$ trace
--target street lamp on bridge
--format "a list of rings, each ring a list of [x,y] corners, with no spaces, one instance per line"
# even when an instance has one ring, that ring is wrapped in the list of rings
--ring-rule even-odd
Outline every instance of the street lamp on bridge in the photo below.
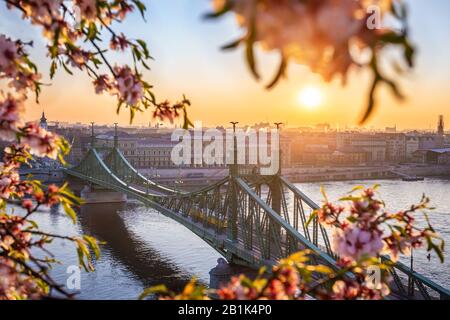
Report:
[[[280,164],[278,168],[278,174],[282,173],[281,172],[282,151],[281,150],[281,136],[279,136],[279,162]],[[277,122],[273,124],[276,126],[278,134],[280,133],[281,126],[284,124],[281,122]]]
[[[118,148],[118,123],[114,123],[114,147],[117,148]]]
[[[284,123],[278,122],[274,123],[275,127],[276,125],[277,130],[280,130],[282,125],[284,125]]]
[[[236,130],[236,125],[240,123],[238,122],[231,122],[229,123],[233,125],[233,131],[235,134]]]

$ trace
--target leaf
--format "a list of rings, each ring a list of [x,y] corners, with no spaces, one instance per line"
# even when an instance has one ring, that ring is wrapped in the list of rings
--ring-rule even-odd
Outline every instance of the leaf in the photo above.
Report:
[[[353,202],[361,200],[361,197],[353,196],[346,196],[348,197],[343,197],[338,200],[341,201],[351,201]]]
[[[306,223],[306,228],[308,228],[311,222],[316,218],[318,214],[317,210],[315,210],[310,216]]]
[[[84,235],[83,238],[88,244],[92,250],[93,250],[95,255],[97,259],[100,258],[100,249],[98,243],[96,239],[90,236]]]
[[[50,77],[52,80],[54,76],[57,69],[57,64],[55,60],[53,60],[51,65],[50,72]]]
[[[254,48],[254,44],[256,36],[256,28],[254,19],[253,17],[250,27],[249,32],[247,36],[246,43],[246,57],[247,63],[253,76],[258,80],[260,79],[260,76],[257,70],[255,55]]]
[[[383,78],[382,81],[388,85],[391,89],[396,97],[401,100],[405,99],[404,98],[404,96],[400,91],[396,83],[395,83],[391,80]]]
[[[282,53],[280,65],[276,74],[274,78],[266,87],[267,90],[272,89],[285,74],[287,66],[287,58]]]
[[[89,269],[87,265],[85,264],[83,251],[79,248],[81,247],[77,247],[77,253],[78,257],[79,265],[82,266],[85,271],[89,272]]]
[[[191,127],[194,127],[194,125],[188,117],[187,111],[185,110],[184,109],[184,114],[183,129],[187,130]]]
[[[164,285],[156,285],[158,286],[153,286],[149,288],[147,288],[139,295],[138,299],[141,300],[145,299],[148,296],[153,294],[164,293],[168,293],[168,290],[166,286]]]
[[[72,71],[68,68],[66,64],[63,62],[62,65],[65,70],[68,74],[73,75]]]
[[[133,0],[133,2],[137,7],[140,12],[141,15],[144,21],[146,21],[145,16],[146,7],[141,1],[137,0]]]
[[[97,28],[95,23],[93,22],[92,21],[89,25],[88,30],[86,37],[86,41],[91,40],[95,40],[95,39],[97,35]]]
[[[194,276],[185,287],[183,291],[183,295],[189,296],[195,291],[197,284],[197,280]]]
[[[445,259],[443,253],[439,247],[430,240],[429,243],[428,247],[428,251],[434,250],[436,254],[437,254],[439,258],[441,263],[444,263]]]
[[[231,10],[233,6],[233,2],[231,0],[227,0],[221,9],[215,12],[208,13],[203,16],[204,19],[214,19],[222,16]]]
[[[350,194],[355,193],[353,192],[359,191],[364,189],[364,186],[356,186],[348,193]]]
[[[228,50],[237,48],[244,40],[243,38],[240,38],[236,40],[222,46],[221,49],[222,50]]]
[[[379,75],[375,75],[369,94],[369,98],[366,110],[363,116],[359,122],[360,125],[364,124],[370,117],[372,114],[375,108],[376,101],[375,100],[375,95],[376,89],[379,83],[380,79]]]
[[[414,67],[414,63],[415,49],[409,42],[406,38],[404,44],[404,56],[410,68]]]
[[[75,211],[73,209],[67,202],[63,201],[62,204],[65,212],[72,220],[75,225],[77,221],[77,217]]]
[[[332,274],[333,272],[334,271],[330,268],[326,266],[322,265],[316,265],[314,266],[309,266],[307,267],[310,271],[325,274]]]
[[[119,101],[117,107],[116,112],[117,116],[120,112],[121,108],[123,104],[123,101]]]
[[[323,196],[325,201],[328,202],[329,202],[328,199],[328,195],[327,197],[326,191],[323,185],[320,186],[320,191],[322,195]]]
[[[143,51],[144,55],[147,59],[150,58],[151,58],[149,52],[147,45],[145,41],[140,39],[135,40],[137,41],[137,42],[141,47]]]

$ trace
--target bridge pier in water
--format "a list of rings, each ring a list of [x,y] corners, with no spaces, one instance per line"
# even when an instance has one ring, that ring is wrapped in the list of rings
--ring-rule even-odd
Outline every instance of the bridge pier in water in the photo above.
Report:
[[[91,184],[85,186],[80,193],[81,197],[86,204],[105,203],[122,203],[127,201],[127,195],[116,191],[100,187],[96,185]]]

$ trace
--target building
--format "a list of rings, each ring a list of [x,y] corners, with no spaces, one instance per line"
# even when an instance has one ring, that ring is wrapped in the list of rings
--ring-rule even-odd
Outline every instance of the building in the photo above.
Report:
[[[397,133],[397,129],[395,125],[394,127],[386,127],[385,129],[385,133]]]
[[[321,163],[327,157],[324,153],[332,153],[336,148],[336,133],[301,132],[303,133],[298,132],[290,132],[286,134],[285,138],[290,140],[290,165],[294,164],[298,165],[305,164],[312,164],[316,163],[316,158],[318,157],[322,158]],[[312,153],[317,153],[317,157],[310,154]],[[282,146],[282,152],[284,147]]]
[[[386,160],[392,162],[401,162],[406,160],[406,138],[405,134],[397,133],[384,133],[379,135],[386,141]]]
[[[444,116],[442,115],[439,116],[438,125],[438,129],[437,133],[439,136],[443,136],[444,134]]]
[[[337,133],[337,151],[348,149],[348,148],[355,149],[366,152],[368,155],[367,161],[381,163],[386,161],[387,148],[388,144],[384,137],[380,135],[373,133]]]
[[[42,115],[40,121],[40,127],[46,130],[48,129],[47,117],[46,119],[45,114],[45,112],[42,112]]]
[[[416,162],[421,163],[434,164],[445,165],[449,165],[450,163],[450,148],[444,148],[440,149],[418,150],[414,152],[413,156]]]
[[[407,160],[413,160],[414,158],[414,153],[420,149],[419,136],[415,134],[406,134],[405,137],[405,145],[406,143],[405,155]]]
[[[345,148],[338,151],[333,152],[331,160],[333,164],[342,165],[346,166],[349,165],[361,165],[367,163],[369,157],[369,153],[361,150],[357,148],[353,148]]]

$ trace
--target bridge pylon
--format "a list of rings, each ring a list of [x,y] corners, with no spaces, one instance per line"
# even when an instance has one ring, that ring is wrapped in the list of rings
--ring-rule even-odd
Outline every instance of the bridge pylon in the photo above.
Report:
[[[230,209],[228,210],[227,219],[228,226],[227,231],[227,236],[229,240],[234,242],[238,240],[238,228],[237,224],[238,216],[238,204],[237,189],[235,179],[238,175],[237,154],[237,147],[236,126],[239,122],[230,122],[233,126],[233,163],[229,166],[230,180],[229,193],[229,203]]]
[[[94,125],[95,127],[95,122],[91,122],[91,149],[95,149],[95,129]]]

